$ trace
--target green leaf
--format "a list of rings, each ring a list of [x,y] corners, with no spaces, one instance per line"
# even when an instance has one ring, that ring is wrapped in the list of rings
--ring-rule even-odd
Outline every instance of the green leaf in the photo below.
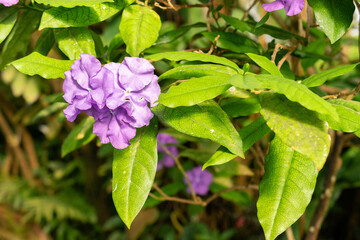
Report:
[[[267,12],[261,20],[257,23],[256,22],[255,28],[261,27],[262,26],[266,23],[269,18],[271,14],[271,12]]]
[[[328,80],[345,74],[348,72],[353,70],[359,63],[356,63],[356,64],[340,66],[323,72],[316,74],[314,74],[307,78],[302,81],[302,85],[303,84],[308,87],[314,87],[319,86],[323,84]]]
[[[243,141],[243,149],[245,153],[250,147],[267,133],[271,130],[269,128],[266,124],[266,122],[263,117],[259,117],[253,122],[247,126],[239,130],[239,133]],[[203,166],[203,170],[206,168],[210,166],[218,165],[226,163],[230,161],[236,157],[236,155],[232,154],[228,149],[223,146],[221,146],[213,155]]]
[[[329,101],[337,111],[338,114],[340,118],[340,121],[335,121],[331,118],[330,117],[323,119],[328,122],[330,128],[336,130],[346,132],[356,132],[360,130],[360,102],[341,99],[331,99],[333,100],[329,100]]]
[[[75,150],[87,144],[92,141],[95,137],[96,135],[92,133],[93,125],[95,121],[92,117],[88,117],[84,119],[68,134],[61,147],[61,153],[62,157],[66,156],[66,155]]]
[[[72,65],[73,61],[67,60],[60,60],[46,57],[37,52],[34,52],[29,55],[15,61],[11,63],[17,70],[25,74],[32,76],[37,74],[41,76],[46,79],[65,78],[64,72],[70,70]]]
[[[250,53],[245,54],[255,62],[255,63],[268,72],[273,75],[281,76],[281,77],[283,76],[279,69],[278,69],[276,65],[267,58],[266,57]]]
[[[71,60],[80,59],[80,54],[90,54],[96,56],[95,48],[95,44],[91,34],[87,28],[83,27],[79,28],[68,28],[54,29],[55,36],[58,42],[60,50]]]
[[[132,5],[125,8],[123,12],[122,17],[120,24],[120,32],[125,43],[127,47],[126,50],[130,55],[137,57],[145,49],[150,47],[154,44],[158,37],[161,26],[161,21],[159,15],[154,11],[147,7],[136,5]]]
[[[242,32],[250,32],[258,36],[263,34],[267,34],[277,39],[281,39],[286,40],[286,39],[295,38],[299,40],[306,40],[305,38],[287,31],[280,28],[275,27],[271,25],[264,24],[260,26],[259,27],[257,22],[246,22],[239,19],[221,14],[220,14],[223,19],[232,26],[238,30]]]
[[[207,28],[205,23],[195,23],[195,24],[184,26],[181,27],[174,30],[169,31],[164,33],[165,34],[160,35],[156,42],[156,45],[165,43],[169,43],[174,41],[178,39],[185,34],[191,29],[201,27]]]
[[[210,139],[228,148],[230,151],[239,156],[244,157],[242,141],[239,135],[226,114],[214,101],[207,101],[190,107],[167,108],[164,106],[159,104],[157,107],[153,108],[153,112],[164,122],[178,131],[192,136]]]
[[[264,88],[275,90],[276,92],[284,94],[289,100],[300,103],[303,106],[313,111],[330,116],[337,120],[339,119],[335,109],[333,108],[331,104],[326,101],[311,91],[304,85],[289,79],[284,78],[279,76],[263,74],[259,75],[254,75],[246,74],[245,77],[241,75],[235,75],[230,79],[230,83],[239,88],[251,89]]]
[[[265,234],[266,240],[273,240],[293,224],[304,212],[311,199],[316,183],[318,173],[314,164],[309,158],[295,151],[282,142],[276,135],[270,145],[269,153],[265,159],[265,174],[260,184],[259,193],[259,198],[257,202],[257,215]]]
[[[34,11],[30,10],[26,10],[21,14],[20,19],[16,22],[14,27],[10,34],[7,38],[3,46],[2,51],[0,55],[0,71],[8,63],[12,61],[19,55],[25,55],[30,43],[31,34],[37,29],[41,15],[41,13]]]
[[[322,168],[327,158],[330,148],[330,137],[327,133],[327,128],[324,121],[320,120],[315,112],[310,111],[299,104],[295,102],[290,101],[282,95],[274,93],[264,93],[259,95],[262,108],[261,113],[266,121],[267,124],[284,143],[298,152],[313,160],[319,170]]]
[[[352,0],[344,0],[340,1],[336,0],[309,0],[308,3],[313,9],[315,13],[316,19],[319,24],[329,39],[331,43],[335,42],[343,36],[351,25],[355,8],[354,4]]]
[[[163,53],[159,53],[147,56],[145,58],[149,60],[158,61],[162,59],[167,59],[171,61],[178,61],[182,60],[191,61],[198,61],[215,63],[230,67],[237,71],[238,73],[242,73],[242,70],[233,62],[223,57],[213,56],[215,55],[210,55],[202,53],[188,52],[167,52]]]
[[[240,35],[236,33],[228,32],[203,32],[202,35],[204,36],[215,44],[215,39],[219,36],[216,42],[216,45],[221,48],[230,50],[237,53],[257,53],[258,49],[255,43],[246,37]]]
[[[61,7],[72,8],[78,6],[90,6],[101,3],[106,2],[114,2],[114,0],[37,0],[35,1],[41,4],[50,5],[54,7]]]
[[[181,80],[188,79],[193,77],[197,78],[207,76],[220,76],[224,77],[236,74],[237,72],[232,68],[226,67],[226,66],[211,64],[199,64],[197,65],[182,65],[178,67],[172,69],[166,72],[159,76],[159,81],[163,80],[164,79],[174,79]]]
[[[32,120],[32,122],[34,122],[38,120],[46,117],[67,107],[68,105],[68,103],[58,102],[56,102],[46,107],[41,109],[35,116]]]
[[[13,28],[15,24],[17,17],[18,13],[18,9],[14,8],[6,9],[8,8],[4,8],[0,9],[0,43],[2,43],[6,38],[9,34]]]
[[[261,107],[259,101],[257,97],[251,97],[247,98],[231,98],[225,99],[221,101],[221,106],[224,111],[232,118],[237,118],[241,116],[248,116],[251,114],[255,113],[259,113]]]
[[[160,95],[159,99],[159,103],[172,108],[180,106],[191,106],[203,102],[203,101],[212,99],[217,96],[221,94],[231,87],[229,80],[230,76],[226,77],[218,76],[207,76],[203,77],[197,78],[192,78],[176,86],[171,87],[168,92]]]
[[[137,130],[137,135],[130,141],[131,145],[129,147],[120,150],[116,149],[114,151],[113,167],[112,196],[116,209],[122,220],[129,229],[132,222],[141,209],[145,202],[151,189],[155,176],[157,165],[157,144],[156,140],[157,132],[157,119],[153,118],[150,123],[150,125]]]
[[[45,29],[37,41],[35,46],[34,51],[38,52],[43,55],[45,56],[48,55],[48,54],[55,43],[55,37],[52,29]]]
[[[56,7],[58,8],[51,8],[45,11],[42,16],[40,25],[39,30],[46,28],[56,28],[77,27],[81,27],[91,25],[105,20],[109,18],[119,12],[124,7],[111,3],[103,3],[97,4],[89,7],[83,6],[79,6],[72,8]]]

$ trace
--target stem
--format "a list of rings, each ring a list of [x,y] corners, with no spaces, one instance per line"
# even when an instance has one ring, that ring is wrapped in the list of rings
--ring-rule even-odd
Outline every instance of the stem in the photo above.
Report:
[[[167,154],[174,160],[178,168],[184,177],[188,186],[189,186],[191,193],[192,197],[195,202],[198,201],[197,198],[197,197],[193,188],[187,174],[183,168],[178,158],[173,155],[166,147],[166,146],[160,143],[158,143],[160,146],[165,152]]]
[[[336,132],[335,135],[334,148],[331,154],[329,155],[327,163],[327,169],[323,191],[320,197],[320,201],[318,205],[315,213],[312,219],[310,227],[305,240],[317,240],[319,232],[329,205],[333,192],[336,181],[337,174],[340,169],[342,163],[341,154],[344,144],[345,140],[344,135],[340,132]]]

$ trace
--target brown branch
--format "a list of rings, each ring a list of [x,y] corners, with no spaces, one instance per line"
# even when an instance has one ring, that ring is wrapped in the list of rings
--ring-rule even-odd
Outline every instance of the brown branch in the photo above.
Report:
[[[336,180],[337,174],[340,169],[342,162],[341,155],[344,144],[346,139],[344,137],[343,133],[339,132],[335,132],[334,142],[333,149],[328,158],[327,163],[327,169],[323,191],[320,197],[320,201],[318,205],[315,213],[312,219],[310,227],[305,240],[316,240],[318,236],[319,232],[329,205],[333,192]]]
[[[18,162],[22,172],[26,179],[32,184],[34,183],[34,179],[32,174],[30,170],[30,166],[29,166],[22,150],[19,146],[19,142],[20,142],[18,138],[12,131],[12,130],[8,124],[2,113],[0,111],[0,128],[4,134],[5,138],[8,145],[12,150],[14,152],[15,158]]]
[[[296,238],[295,238],[291,227],[289,227],[286,231],[286,235],[288,240],[296,240]]]
[[[156,183],[155,184],[154,182],[153,187],[156,191],[158,191],[161,196],[161,197],[157,196],[152,193],[149,193],[150,196],[157,200],[162,201],[170,201],[182,203],[195,205],[206,206],[211,202],[225,193],[236,190],[246,190],[248,189],[257,190],[259,189],[257,185],[251,185],[243,186],[239,185],[228,188],[218,192],[214,194],[204,201],[200,198],[199,197],[195,200],[191,200],[175,197],[173,197],[169,196],[165,193],[158,187]]]
[[[187,174],[183,168],[178,158],[173,155],[166,147],[166,146],[160,143],[158,143],[160,146],[165,152],[167,154],[174,160],[178,168],[184,177],[188,186],[189,186],[192,197],[194,201],[198,201],[198,199]]]
[[[252,8],[257,4],[258,0],[254,0],[252,4],[251,5],[244,14],[244,15],[241,20],[244,21],[247,17]]]

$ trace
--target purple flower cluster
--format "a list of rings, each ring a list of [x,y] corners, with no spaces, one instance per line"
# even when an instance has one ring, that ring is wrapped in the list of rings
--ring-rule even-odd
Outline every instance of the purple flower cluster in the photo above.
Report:
[[[270,12],[282,9],[283,8],[285,8],[286,14],[287,16],[291,16],[299,14],[302,10],[304,8],[305,4],[304,0],[276,0],[276,1],[262,5],[265,10],[265,11]]]
[[[0,0],[0,3],[4,5],[5,6],[10,6],[18,3],[19,0]]]
[[[199,166],[192,169],[193,170],[186,171],[192,187],[195,193],[199,195],[205,195],[207,194],[209,190],[209,186],[210,186],[213,180],[213,177],[211,173],[206,170],[202,170],[202,166]],[[188,187],[186,192],[190,193],[190,188]],[[184,178],[183,180],[186,185],[186,179]]]
[[[174,156],[172,157],[177,157],[178,155],[178,150],[176,146],[172,145],[173,144],[178,144],[178,142],[175,138],[168,134],[164,133],[159,133],[157,137],[158,146],[157,147],[158,152],[163,153],[164,157],[158,162],[157,169],[158,171],[162,169],[164,167],[169,168],[174,166],[175,162],[173,158],[166,152],[160,144],[164,145],[167,150]]]
[[[154,73],[154,68],[147,60],[135,57],[126,57],[122,63],[108,63],[102,67],[101,63],[92,55],[83,54],[79,60],[74,61],[70,70],[65,72],[65,80],[63,85],[63,89],[65,93],[63,97],[70,105],[63,111],[68,121],[74,121],[79,113],[83,111],[87,114],[94,117],[95,121],[93,131],[100,139],[102,144],[111,143],[115,148],[122,149],[130,145],[130,140],[136,135],[136,129],[148,125],[153,115],[148,105],[152,107],[156,105],[160,92],[160,88],[157,82],[158,77]]]

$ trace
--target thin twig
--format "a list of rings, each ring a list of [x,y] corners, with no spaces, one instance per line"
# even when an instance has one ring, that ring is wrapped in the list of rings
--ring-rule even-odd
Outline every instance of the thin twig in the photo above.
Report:
[[[288,240],[297,240],[295,238],[291,227],[289,227],[286,231],[286,235]]]
[[[277,69],[281,69],[281,67],[283,64],[287,59],[293,52],[296,48],[295,46],[290,49],[287,50],[289,50],[286,54],[279,62],[277,67],[279,68]]]
[[[252,8],[257,4],[258,0],[254,0],[252,4],[251,5],[244,14],[244,15],[241,20],[244,21],[247,17]]]
[[[187,174],[183,168],[178,158],[173,155],[166,147],[166,146],[160,143],[158,143],[160,146],[165,152],[167,154],[174,160],[178,168],[184,177],[188,186],[189,186],[192,197],[194,201],[198,201],[198,199],[194,190],[192,186],[189,178]]]

